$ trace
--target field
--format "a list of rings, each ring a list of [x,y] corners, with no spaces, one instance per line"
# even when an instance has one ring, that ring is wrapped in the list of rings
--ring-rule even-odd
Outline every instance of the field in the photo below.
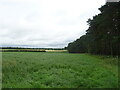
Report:
[[[41,49],[0,49],[0,52],[69,52],[66,50],[53,50]]]
[[[3,88],[114,88],[118,87],[118,74],[117,59],[103,56],[98,56],[86,54],[73,54],[58,52],[59,53],[55,52],[3,52],[2,55],[2,65],[3,65],[2,69],[3,73],[2,78],[3,84]]]

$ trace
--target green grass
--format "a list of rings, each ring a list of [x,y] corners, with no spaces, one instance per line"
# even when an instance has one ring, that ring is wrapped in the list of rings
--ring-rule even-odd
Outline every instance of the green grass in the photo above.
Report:
[[[118,70],[117,63],[113,63],[113,62],[117,62],[117,59],[113,58],[103,58],[100,56],[96,56],[85,54],[79,54],[59,53],[39,52],[4,52],[2,53],[3,67],[3,88],[114,88],[118,87]]]

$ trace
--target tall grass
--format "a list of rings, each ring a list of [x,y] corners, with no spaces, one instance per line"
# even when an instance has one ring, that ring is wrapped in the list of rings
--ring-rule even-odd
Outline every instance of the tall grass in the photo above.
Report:
[[[102,58],[96,56],[92,56],[87,54],[79,54],[59,53],[55,53],[47,52],[43,53],[39,52],[3,52],[3,77],[3,88],[114,88],[118,87],[118,66],[112,63],[107,63],[106,62],[104,57],[104,61]],[[110,61],[111,62],[111,58],[107,58],[108,62]]]

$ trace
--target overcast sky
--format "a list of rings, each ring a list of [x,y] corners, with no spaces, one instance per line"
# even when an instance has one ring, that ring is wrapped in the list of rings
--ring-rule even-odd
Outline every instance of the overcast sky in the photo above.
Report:
[[[105,4],[105,0],[0,0],[0,44],[2,44],[4,46],[20,46],[39,47],[44,47],[59,48],[67,46],[68,43],[78,38],[84,34],[88,27],[86,21],[93,16],[99,13],[100,13],[98,9],[99,8],[103,5]]]

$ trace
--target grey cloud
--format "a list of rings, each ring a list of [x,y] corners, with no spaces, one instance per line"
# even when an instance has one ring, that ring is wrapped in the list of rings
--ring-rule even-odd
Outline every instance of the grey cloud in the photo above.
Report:
[[[1,30],[0,37],[0,44],[4,45],[5,46],[10,46],[39,47],[62,47],[66,46],[69,42],[73,41],[78,38],[82,35],[85,34],[85,31],[87,28],[88,27],[86,21],[89,18],[87,17],[91,17],[94,15],[99,13],[97,9],[99,7],[104,4],[103,0],[101,0],[101,3],[96,5],[96,3],[95,5],[96,0],[88,1],[91,3],[87,3],[85,1],[81,0],[57,0],[59,1],[53,0],[6,0],[0,0],[0,7],[1,5],[0,12],[1,12],[0,19],[0,32]],[[82,5],[85,4],[86,3],[86,6],[84,5]],[[96,9],[92,9],[95,8],[97,8]]]

